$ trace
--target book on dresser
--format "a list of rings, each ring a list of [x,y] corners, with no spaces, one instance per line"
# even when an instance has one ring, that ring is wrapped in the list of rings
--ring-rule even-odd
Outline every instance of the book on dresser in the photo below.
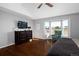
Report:
[[[25,31],[15,31],[15,44],[19,44],[27,42],[29,42],[30,39],[32,39],[32,30],[27,30]]]

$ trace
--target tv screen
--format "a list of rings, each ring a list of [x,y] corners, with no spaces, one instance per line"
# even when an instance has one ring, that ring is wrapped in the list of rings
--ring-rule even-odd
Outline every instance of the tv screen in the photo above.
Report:
[[[27,26],[27,22],[22,21],[18,21],[18,25],[17,23],[18,28],[23,29],[27,28],[28,24]]]

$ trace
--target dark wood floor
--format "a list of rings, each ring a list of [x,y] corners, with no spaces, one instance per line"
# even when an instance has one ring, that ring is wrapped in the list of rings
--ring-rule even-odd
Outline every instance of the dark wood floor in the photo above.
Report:
[[[48,53],[49,48],[50,50],[51,45],[52,45],[50,40],[44,40],[38,39],[40,40],[34,40],[31,42],[24,43],[19,45],[14,45],[4,48],[0,49],[0,55],[3,56],[46,56]]]

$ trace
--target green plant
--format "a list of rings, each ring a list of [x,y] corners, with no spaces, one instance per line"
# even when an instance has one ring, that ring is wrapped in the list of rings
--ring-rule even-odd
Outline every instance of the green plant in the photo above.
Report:
[[[61,30],[61,29],[58,25],[57,27],[56,25],[55,30]]]

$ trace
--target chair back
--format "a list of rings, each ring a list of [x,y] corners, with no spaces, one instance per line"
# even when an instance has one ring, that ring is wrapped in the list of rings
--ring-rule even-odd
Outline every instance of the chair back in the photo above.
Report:
[[[62,32],[63,31],[59,31],[55,30],[55,35],[57,35],[61,36]]]

